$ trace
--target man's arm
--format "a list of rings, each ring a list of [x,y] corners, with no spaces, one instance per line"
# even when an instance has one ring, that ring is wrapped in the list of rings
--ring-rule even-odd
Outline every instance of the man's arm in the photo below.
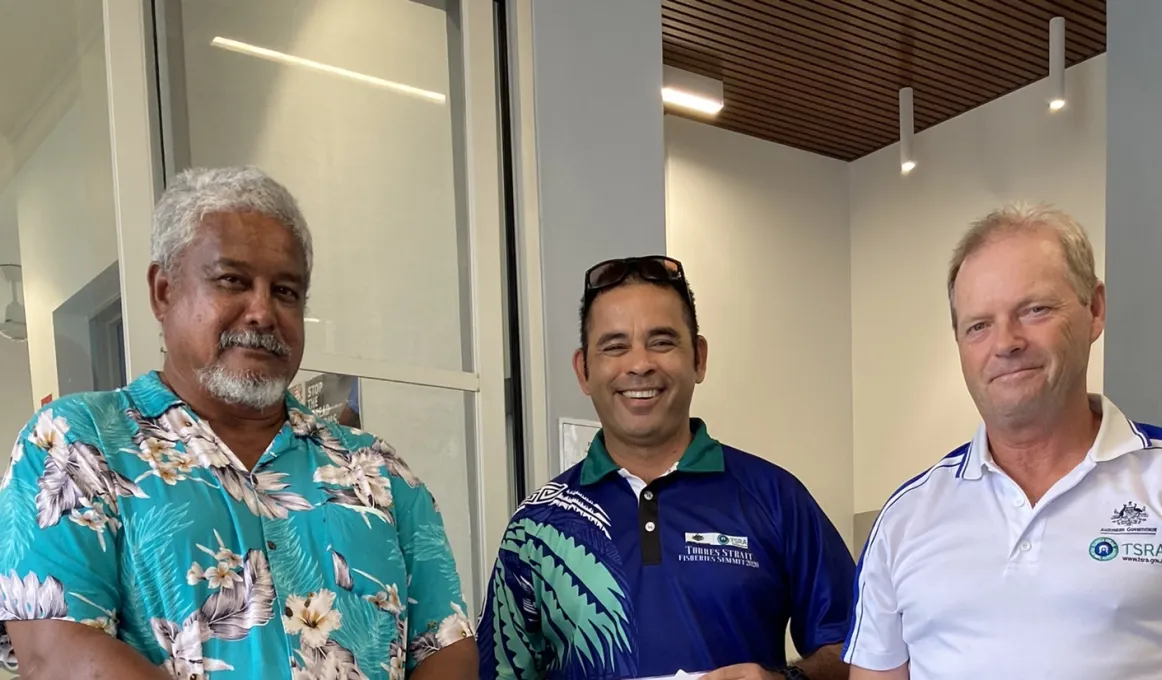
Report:
[[[467,614],[456,564],[441,515],[430,491],[406,469],[406,465],[397,455],[391,465],[396,524],[408,578],[408,631],[406,667],[410,677],[446,680],[476,680],[478,664],[474,654],[469,654],[462,643],[473,643],[473,625]]]
[[[790,633],[796,648],[806,655],[796,664],[813,680],[847,679],[848,665],[842,661],[842,643],[850,624],[854,597],[855,563],[847,546],[834,526],[805,487],[796,479],[792,478],[779,485],[777,497],[780,501],[782,550],[792,590],[791,599]]]
[[[524,530],[514,523],[506,529],[485,595],[484,609],[477,632],[479,659],[479,680],[515,680],[519,678],[544,678],[545,670],[541,663],[546,642],[541,635],[540,606],[535,584],[539,581],[536,572],[522,556],[522,548],[526,535]]]
[[[79,680],[172,680],[162,669],[152,664],[128,645],[95,628],[74,622],[51,620],[11,621],[6,624],[19,664],[20,676],[28,678],[75,678]]]
[[[821,647],[812,654],[793,664],[798,667],[812,680],[847,680],[849,676],[849,666],[841,660],[842,644],[833,644]]]
[[[910,676],[909,671],[909,664],[906,663],[896,668],[888,671],[876,671],[865,669],[855,666],[851,666],[850,680],[909,680]]]
[[[475,639],[467,638],[454,643],[433,654],[420,663],[410,680],[477,680],[478,657]]]
[[[0,505],[14,510],[0,526],[0,542],[11,548],[0,556],[0,648],[11,646],[20,676],[28,678],[95,678],[99,677],[156,678],[160,670],[129,646],[116,640],[120,606],[118,546],[113,530],[122,524],[115,497],[141,493],[135,483],[108,467],[103,452],[94,445],[74,439],[74,430],[91,417],[70,402],[56,402],[38,413],[19,435],[8,471],[0,481]],[[87,471],[100,471],[102,484],[78,484],[74,479]],[[42,671],[30,673],[27,664],[35,662]]]
[[[794,664],[799,668],[812,680],[848,680],[848,666],[841,659],[841,645],[828,645],[819,649],[808,657]],[[725,667],[703,676],[702,680],[781,680],[786,676],[778,671],[765,669],[754,663]],[[887,680],[897,680],[895,677]],[[902,680],[907,680],[906,675]],[[869,678],[864,680],[874,680]]]

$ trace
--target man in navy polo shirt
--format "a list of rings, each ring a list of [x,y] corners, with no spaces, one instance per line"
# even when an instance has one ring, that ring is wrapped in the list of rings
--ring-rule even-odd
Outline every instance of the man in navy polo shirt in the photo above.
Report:
[[[848,668],[838,657],[852,607],[853,560],[840,536],[802,484],[785,469],[714,441],[703,422],[689,417],[693,389],[706,376],[707,341],[698,334],[694,303],[680,262],[656,255],[603,262],[587,271],[581,318],[581,343],[573,361],[581,388],[591,398],[603,426],[584,461],[534,493],[517,510],[503,539],[477,636],[481,654],[481,678],[618,680],[672,675],[679,671],[706,673],[705,680],[771,680],[784,677],[817,680],[847,678]],[[787,667],[783,639],[789,621],[794,644],[806,658]]]

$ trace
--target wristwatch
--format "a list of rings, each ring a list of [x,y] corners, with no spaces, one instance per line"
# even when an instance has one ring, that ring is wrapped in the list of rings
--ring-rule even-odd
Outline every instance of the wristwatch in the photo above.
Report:
[[[779,673],[789,680],[810,680],[809,676],[800,668],[792,665],[793,666],[788,666],[778,671]]]

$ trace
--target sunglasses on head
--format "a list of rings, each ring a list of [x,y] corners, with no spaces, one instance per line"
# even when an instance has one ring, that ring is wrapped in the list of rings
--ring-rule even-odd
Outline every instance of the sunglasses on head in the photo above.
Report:
[[[619,285],[632,273],[648,281],[675,284],[684,292],[687,290],[683,266],[678,260],[664,256],[651,256],[633,257],[608,260],[593,266],[586,272],[585,283],[586,294],[593,294],[601,290]]]

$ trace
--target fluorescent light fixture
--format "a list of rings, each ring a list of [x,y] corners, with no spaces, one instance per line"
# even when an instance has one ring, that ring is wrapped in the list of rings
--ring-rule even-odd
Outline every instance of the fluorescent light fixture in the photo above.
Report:
[[[1049,108],[1053,111],[1061,110],[1066,105],[1065,78],[1065,17],[1054,17],[1050,22],[1050,52],[1049,56],[1050,68],[1049,78],[1050,90]]]
[[[662,95],[663,102],[675,107],[708,115],[715,115],[724,108],[723,87],[722,81],[664,65]]]
[[[906,175],[916,168],[916,164],[913,149],[914,126],[913,103],[913,90],[910,86],[899,90],[899,116],[901,173]]]
[[[296,66],[317,72],[336,76],[441,104],[446,103],[446,95],[391,81],[303,58],[221,37],[216,37],[210,42],[213,46],[283,64]]]

